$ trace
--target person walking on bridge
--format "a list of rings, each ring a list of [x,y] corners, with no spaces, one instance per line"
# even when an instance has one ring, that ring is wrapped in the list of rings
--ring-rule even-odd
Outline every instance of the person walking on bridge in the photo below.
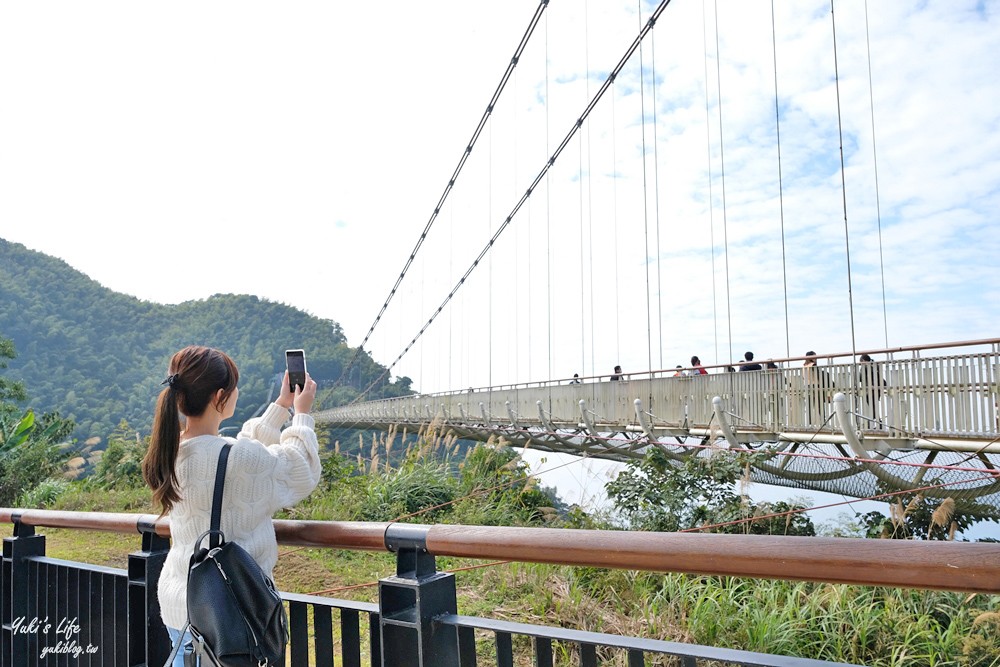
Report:
[[[686,371],[685,370],[685,374],[690,376],[703,375],[708,373],[706,369],[702,365],[700,360],[698,356],[692,356],[690,362],[692,367]]]
[[[807,425],[812,426],[823,425],[817,422],[825,422],[826,406],[832,398],[833,383],[828,373],[817,365],[816,353],[811,350],[806,353],[807,358],[803,364],[803,382],[805,387],[807,399]]]
[[[740,365],[739,371],[757,371],[762,370],[762,366],[760,364],[753,361],[755,355],[750,351],[746,351],[744,357],[744,364]]]
[[[869,354],[865,353],[859,357],[859,386],[864,402],[864,415],[868,420],[867,428],[882,428],[879,412],[880,403],[886,383],[877,365]]]
[[[158,582],[160,613],[174,646],[181,642],[183,650],[178,650],[173,667],[184,667],[184,654],[192,652],[190,632],[180,635],[187,622],[187,576],[193,548],[200,535],[209,530],[215,475],[221,449],[226,444],[233,445],[226,470],[225,491],[226,502],[222,508],[221,527],[228,541],[234,541],[249,552],[269,577],[277,560],[277,545],[271,517],[280,509],[293,506],[308,495],[319,482],[321,471],[314,420],[310,414],[316,391],[316,383],[307,373],[305,385],[291,390],[286,371],[278,397],[259,417],[248,420],[236,438],[219,436],[220,423],[234,414],[237,405],[239,372],[231,358],[222,351],[202,346],[189,346],[173,355],[157,402],[150,445],[142,463],[143,478],[152,490],[154,501],[170,519],[171,545]],[[289,426],[281,431],[293,406],[296,411]]]

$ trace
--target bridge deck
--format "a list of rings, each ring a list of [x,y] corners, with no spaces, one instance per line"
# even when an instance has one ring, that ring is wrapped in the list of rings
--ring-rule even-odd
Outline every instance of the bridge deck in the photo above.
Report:
[[[509,445],[623,461],[640,457],[653,445],[679,460],[720,447],[755,449],[765,453],[754,465],[754,481],[865,497],[900,490],[917,490],[929,497],[955,497],[966,511],[986,516],[1000,516],[1000,412],[998,406],[1000,351],[997,341],[980,341],[955,345],[962,353],[927,357],[914,348],[905,359],[892,358],[869,365],[843,362],[832,355],[816,368],[801,367],[688,376],[666,376],[661,372],[634,374],[625,381],[593,379],[574,384],[546,382],[371,401],[316,413],[317,421],[346,427],[383,429],[395,424],[450,430],[464,438],[482,441],[501,436]]]

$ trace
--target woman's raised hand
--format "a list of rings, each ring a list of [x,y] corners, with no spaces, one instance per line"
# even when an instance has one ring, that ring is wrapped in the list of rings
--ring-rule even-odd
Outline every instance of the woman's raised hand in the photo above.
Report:
[[[317,389],[317,384],[307,372],[306,377],[305,387],[301,389],[297,387],[296,388],[293,402],[296,414],[307,413],[311,412]]]

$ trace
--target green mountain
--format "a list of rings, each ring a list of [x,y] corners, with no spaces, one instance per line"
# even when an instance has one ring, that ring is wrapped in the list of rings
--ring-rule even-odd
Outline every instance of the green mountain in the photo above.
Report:
[[[155,304],[109,290],[58,259],[0,239],[0,337],[13,339],[17,355],[4,374],[10,379],[23,381],[30,397],[25,405],[39,413],[56,412],[77,422],[75,437],[80,441],[96,436],[102,439],[123,420],[147,433],[169,359],[176,350],[193,343],[224,349],[240,368],[240,403],[236,416],[225,425],[239,425],[266,404],[277,386],[276,378],[284,369],[284,349],[305,348],[309,370],[320,386],[317,407],[331,407],[348,402],[386,370],[366,353],[360,354],[351,371],[349,384],[333,387],[356,351],[348,346],[339,323],[318,318],[290,306],[247,295],[217,295],[176,305]],[[410,380],[404,377],[388,383],[388,376],[369,398],[410,394]]]

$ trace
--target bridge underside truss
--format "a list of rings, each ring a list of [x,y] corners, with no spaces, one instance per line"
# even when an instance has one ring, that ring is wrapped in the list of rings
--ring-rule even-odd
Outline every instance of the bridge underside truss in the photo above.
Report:
[[[930,499],[954,498],[958,511],[979,517],[1000,520],[1000,452],[887,447],[885,441],[865,439],[864,444],[877,447],[861,456],[854,456],[847,439],[832,432],[808,433],[784,433],[774,440],[763,440],[755,433],[733,432],[740,442],[733,448],[721,430],[693,434],[670,428],[671,433],[648,435],[645,431],[605,424],[587,426],[580,424],[520,425],[432,420],[401,420],[395,421],[336,422],[338,427],[387,430],[393,427],[450,433],[467,440],[502,443],[515,447],[623,462],[642,459],[650,447],[657,447],[669,458],[679,462],[691,456],[710,456],[721,449],[753,451],[757,454],[751,469],[751,482],[839,494],[852,498],[870,498],[899,491],[912,491]],[[886,496],[884,502],[892,502],[895,498]]]

